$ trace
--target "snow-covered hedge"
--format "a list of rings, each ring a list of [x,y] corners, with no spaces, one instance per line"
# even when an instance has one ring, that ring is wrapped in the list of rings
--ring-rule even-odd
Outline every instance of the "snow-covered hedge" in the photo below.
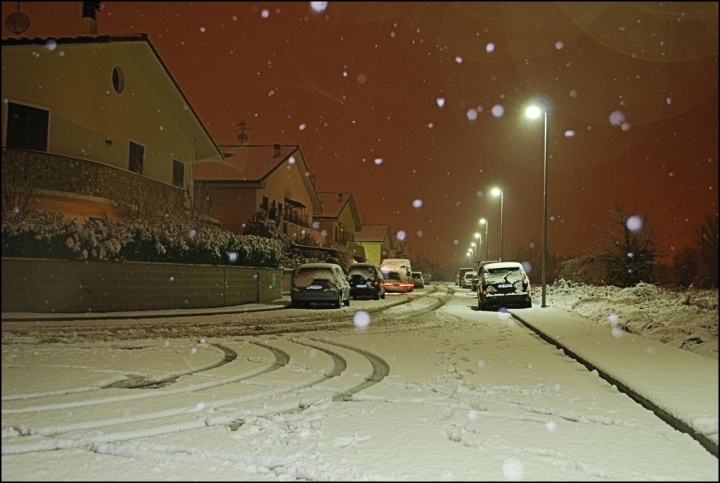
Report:
[[[2,224],[2,255],[8,257],[26,257],[72,259],[83,258],[104,260],[212,264],[228,264],[232,265],[277,268],[284,255],[284,248],[280,240],[247,235],[239,235],[212,227],[191,227],[170,223],[157,223],[129,222],[102,220],[88,220],[83,226],[51,213],[43,213],[32,221]]]

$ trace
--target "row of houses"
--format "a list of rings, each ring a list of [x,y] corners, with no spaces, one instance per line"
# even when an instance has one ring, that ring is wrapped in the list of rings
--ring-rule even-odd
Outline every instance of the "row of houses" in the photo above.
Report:
[[[114,216],[110,204],[119,184],[153,183],[153,187],[170,195],[201,198],[210,205],[209,222],[236,233],[243,233],[244,225],[260,208],[270,214],[283,234],[298,239],[308,235],[318,242],[331,241],[347,247],[357,261],[379,263],[382,258],[404,252],[403,242],[397,243],[388,224],[363,224],[351,192],[317,192],[304,155],[298,145],[217,145],[145,33],[119,36],[86,35],[64,38],[22,38],[2,40],[2,165],[3,177],[20,172],[31,176],[41,196],[43,208],[83,222],[88,219]]]

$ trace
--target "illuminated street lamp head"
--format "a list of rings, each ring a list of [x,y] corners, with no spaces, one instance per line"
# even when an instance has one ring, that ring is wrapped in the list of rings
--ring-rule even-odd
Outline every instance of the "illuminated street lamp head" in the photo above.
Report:
[[[494,188],[491,190],[491,194],[496,197],[501,195],[502,191],[498,188]]]
[[[474,243],[473,241],[471,244],[472,247],[475,247],[476,245],[475,241]]]
[[[480,237],[480,233],[475,233],[474,237],[477,239],[481,238]]]
[[[487,220],[484,218],[482,218],[479,220],[480,224],[484,224],[483,225],[487,223]]]
[[[526,115],[531,118],[536,118],[540,116],[542,112],[537,106],[530,106],[526,111]]]

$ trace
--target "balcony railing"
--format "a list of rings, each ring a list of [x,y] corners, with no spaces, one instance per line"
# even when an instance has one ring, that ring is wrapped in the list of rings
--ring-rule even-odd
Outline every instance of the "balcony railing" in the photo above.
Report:
[[[324,242],[324,238],[320,232],[292,222],[287,220],[282,220],[282,233],[294,239],[298,239],[303,237],[307,235],[311,236],[314,240],[321,244]]]

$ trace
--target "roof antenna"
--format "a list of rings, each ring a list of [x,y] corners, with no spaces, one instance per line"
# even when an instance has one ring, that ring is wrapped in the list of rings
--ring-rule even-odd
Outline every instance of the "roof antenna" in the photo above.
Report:
[[[244,133],[245,129],[251,130],[250,129],[252,128],[246,127],[246,122],[242,120],[240,120],[240,122],[235,126],[241,127],[242,130],[240,134],[237,135],[237,139],[241,146],[248,142],[248,135]]]
[[[27,31],[30,25],[30,21],[28,16],[20,11],[20,3],[18,0],[17,5],[17,12],[11,14],[6,17],[5,25],[8,30],[14,33],[19,36],[23,32]]]

